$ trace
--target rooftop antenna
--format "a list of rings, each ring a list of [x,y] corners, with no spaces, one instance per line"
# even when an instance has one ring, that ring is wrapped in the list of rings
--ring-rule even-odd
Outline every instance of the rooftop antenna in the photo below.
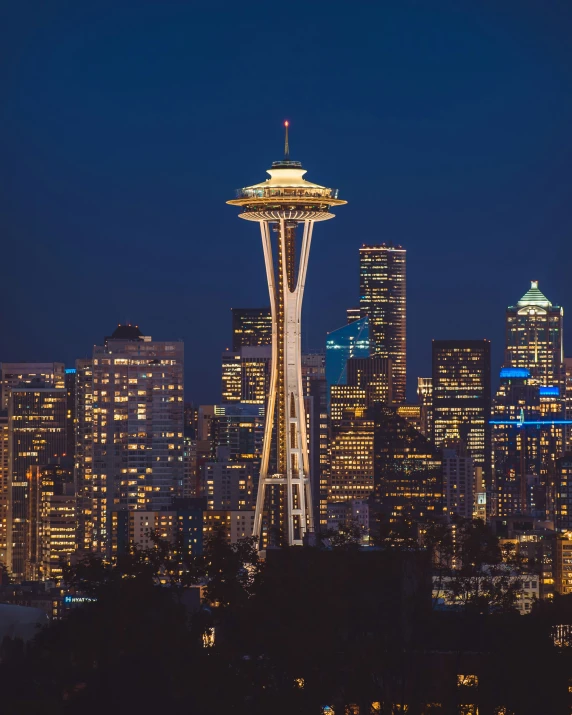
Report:
[[[288,133],[289,121],[285,120],[284,124],[285,130],[285,142],[284,155],[285,161],[289,161],[289,146]]]

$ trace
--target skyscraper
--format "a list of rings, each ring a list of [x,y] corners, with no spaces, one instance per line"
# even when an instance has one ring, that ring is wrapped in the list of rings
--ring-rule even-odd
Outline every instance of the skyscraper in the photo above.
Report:
[[[393,408],[379,404],[373,409],[374,429],[374,478],[375,496],[384,519],[390,523],[409,524],[441,516],[443,512],[442,458],[439,452],[430,441],[415,429],[404,419],[398,416]]]
[[[74,469],[76,488],[77,510],[78,523],[77,528],[77,546],[80,551],[88,551],[92,548],[93,536],[93,461],[93,365],[91,359],[80,359],[76,361],[75,414],[75,464]]]
[[[67,438],[66,455],[73,459],[75,452],[76,411],[76,368],[65,368],[65,386],[67,397],[66,413],[67,433]]]
[[[30,469],[29,489],[30,506],[29,547],[26,566],[27,578],[31,580],[60,580],[63,575],[63,564],[69,564],[72,555],[76,549],[76,531],[77,525],[73,459],[65,457],[50,460],[46,466],[35,466]]]
[[[488,488],[491,470],[491,435],[489,422],[491,415],[491,379],[490,340],[434,340],[432,348],[432,367],[433,441],[439,448],[445,439],[463,439],[476,466],[482,466]]]
[[[262,463],[259,485],[254,532],[263,542],[268,542],[271,533],[278,543],[301,546],[306,531],[313,531],[313,514],[303,389],[301,378],[301,309],[314,223],[334,218],[329,209],[345,203],[337,198],[337,190],[310,183],[302,177],[306,172],[299,162],[291,161],[289,156],[288,127],[286,122],[285,160],[273,162],[267,181],[238,190],[236,199],[227,202],[241,208],[241,218],[259,223],[262,237],[273,324],[272,369]],[[274,426],[276,430],[276,458],[271,466],[271,445]],[[298,253],[296,235],[298,226],[303,226],[302,244]],[[273,257],[271,237],[275,234],[277,261]]]
[[[377,403],[392,404],[392,388],[393,384],[392,377],[392,360],[375,355],[368,357],[351,357],[347,363],[347,385],[359,387],[366,391],[366,405],[369,409]]]
[[[272,320],[270,308],[232,308],[232,352],[238,352],[241,347],[250,346],[272,345]]]
[[[566,425],[564,404],[560,394],[560,387],[539,385],[538,380],[531,377],[530,369],[522,367],[503,367],[500,372],[500,385],[493,403],[492,432],[494,475],[491,507],[490,511],[499,516],[511,516],[515,514],[530,514],[540,518],[545,518],[548,488],[558,460],[563,455]]]
[[[302,355],[302,378],[307,426],[307,437],[309,454],[312,494],[312,501],[314,512],[314,522],[316,526],[322,522],[322,505],[326,504],[329,455],[328,394],[326,376],[326,355],[322,353],[308,353]],[[325,505],[323,513],[325,519]]]
[[[9,567],[9,546],[8,542],[9,532],[9,524],[11,520],[10,507],[10,489],[9,466],[9,427],[8,412],[5,410],[0,410],[0,564]]]
[[[64,364],[59,362],[39,363],[11,363],[3,362],[1,366],[2,409],[8,409],[9,391],[10,387],[18,386],[24,384],[28,384],[34,380],[43,382],[58,388],[63,388],[65,385],[65,368]]]
[[[418,377],[418,381],[417,394],[419,403],[421,407],[421,431],[426,437],[431,438],[433,429],[433,386],[431,377]]]
[[[466,519],[471,519],[473,515],[476,490],[474,464],[473,460],[468,453],[465,443],[461,440],[446,440],[443,444],[442,450],[443,468],[443,481],[444,503],[448,515],[455,514]]]
[[[92,454],[93,458],[90,507],[91,518],[92,550],[105,553],[109,546],[108,516],[112,509],[151,510],[169,509],[174,496],[182,491],[184,471],[183,460],[183,344],[179,342],[157,342],[145,336],[135,326],[119,326],[103,346],[95,346],[93,352]]]
[[[30,383],[12,387],[8,389],[10,461],[9,467],[10,481],[11,515],[9,543],[13,545],[11,556],[11,572],[18,581],[26,577],[26,566],[30,552],[31,490],[32,467],[41,467],[47,465],[50,459],[64,455],[67,445],[66,418],[67,397],[65,387],[55,387],[37,379]]]
[[[531,287],[514,306],[508,306],[506,313],[506,333],[505,366],[529,368],[531,379],[545,386],[563,386],[565,378],[563,351],[563,309],[549,301],[538,288],[538,281],[531,281]]]
[[[351,410],[347,410],[340,421],[332,428],[330,447],[330,470],[327,499],[328,503],[360,499],[366,499],[372,494],[374,487],[374,422],[366,417],[353,414]]]
[[[406,249],[389,243],[376,246],[363,245],[360,249],[360,305],[363,317],[368,316],[372,354],[392,359],[393,389],[393,403],[400,404],[406,401]]]
[[[328,390],[333,385],[347,385],[347,362],[350,358],[359,357],[368,357],[370,353],[369,326],[369,318],[364,318],[352,321],[342,327],[328,333],[326,341],[326,378],[328,385]]]
[[[237,352],[225,351],[222,356],[222,403],[239,403],[261,405],[265,405],[268,396],[271,367],[271,346],[262,345],[253,347],[248,346],[239,348]]]

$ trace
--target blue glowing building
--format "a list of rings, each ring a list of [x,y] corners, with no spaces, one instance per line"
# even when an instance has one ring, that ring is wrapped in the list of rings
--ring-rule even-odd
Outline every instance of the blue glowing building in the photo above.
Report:
[[[369,318],[365,317],[354,321],[338,329],[328,333],[326,343],[326,365],[325,370],[328,389],[333,385],[347,385],[347,361],[351,358],[362,358],[369,357],[370,351]]]
[[[539,385],[537,378],[530,369],[522,367],[502,367],[500,374],[500,386],[494,401],[491,423],[494,461],[494,477],[492,490],[490,495],[494,513],[499,516],[511,516],[517,514],[528,514],[543,518],[552,512],[549,497],[551,476],[564,450],[564,436],[567,423],[560,386],[554,385]]]

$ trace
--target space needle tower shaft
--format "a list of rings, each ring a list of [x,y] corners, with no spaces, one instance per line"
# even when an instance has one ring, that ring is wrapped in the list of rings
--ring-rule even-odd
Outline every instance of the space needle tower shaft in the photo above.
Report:
[[[272,317],[272,356],[270,382],[253,533],[263,549],[269,545],[303,545],[305,533],[314,531],[311,481],[301,367],[301,320],[302,304],[314,224],[334,217],[330,208],[347,203],[337,198],[338,191],[309,182],[303,178],[306,173],[300,162],[289,160],[288,122],[285,122],[285,159],[273,163],[266,181],[238,190],[236,198],[226,203],[241,207],[240,218],[260,223],[260,227]]]

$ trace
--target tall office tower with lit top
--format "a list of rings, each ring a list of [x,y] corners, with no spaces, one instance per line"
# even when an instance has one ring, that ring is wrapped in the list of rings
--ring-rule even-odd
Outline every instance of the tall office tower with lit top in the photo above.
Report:
[[[507,308],[506,317],[506,335],[505,366],[527,368],[530,372],[530,379],[538,384],[548,386],[564,386],[565,374],[563,351],[563,308],[550,302],[538,287],[538,281],[531,281],[531,287],[515,305]]]
[[[406,401],[406,251],[403,247],[385,244],[375,246],[365,245],[360,248],[360,304],[362,317],[369,316],[371,354],[392,359],[393,402],[400,405]]]
[[[302,545],[305,533],[313,530],[310,475],[301,365],[301,308],[314,223],[333,218],[330,208],[347,203],[337,198],[337,190],[311,183],[303,178],[306,172],[300,162],[289,160],[288,125],[286,121],[285,159],[273,163],[266,181],[238,190],[236,199],[226,202],[241,208],[241,218],[259,223],[261,232],[272,315],[272,367],[262,461],[255,518],[254,533],[263,544],[278,543]],[[272,449],[272,433],[276,434],[276,449]],[[301,246],[297,236],[301,229]]]

